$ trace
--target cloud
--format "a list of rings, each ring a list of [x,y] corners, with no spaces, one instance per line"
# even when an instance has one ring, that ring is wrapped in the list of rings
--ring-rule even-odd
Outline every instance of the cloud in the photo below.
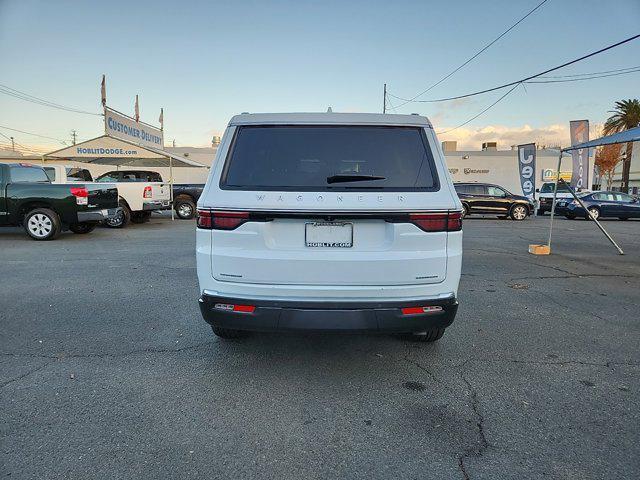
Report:
[[[569,141],[569,126],[567,121],[567,125],[555,124],[538,127],[533,127],[527,124],[517,127],[510,127],[502,125],[491,125],[473,128],[461,128],[439,136],[440,141],[454,140],[458,142],[458,150],[479,150],[483,142],[494,141],[498,143],[498,149],[507,149],[513,145],[535,142],[542,145],[550,146],[567,145]],[[446,131],[448,127],[442,127],[440,131]]]

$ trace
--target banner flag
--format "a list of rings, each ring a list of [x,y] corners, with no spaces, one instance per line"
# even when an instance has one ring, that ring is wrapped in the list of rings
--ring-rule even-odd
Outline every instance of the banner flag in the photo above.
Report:
[[[106,81],[104,73],[102,77],[101,88],[101,102],[104,108],[105,105],[106,107]]]
[[[163,108],[161,108],[159,119],[159,123],[160,123],[161,130],[163,130]]]
[[[518,158],[519,174],[521,186],[524,195],[532,201],[534,201],[535,195],[536,147],[535,143],[531,143],[518,146]]]
[[[575,189],[591,188],[588,184],[589,160],[588,149],[572,150],[572,175],[570,184]],[[579,120],[577,121],[570,121],[570,137],[572,146],[589,141],[589,120]]]
[[[137,122],[139,122],[139,116],[140,118],[139,111],[139,105],[138,96],[136,93],[135,104],[135,115],[134,115],[136,123]]]

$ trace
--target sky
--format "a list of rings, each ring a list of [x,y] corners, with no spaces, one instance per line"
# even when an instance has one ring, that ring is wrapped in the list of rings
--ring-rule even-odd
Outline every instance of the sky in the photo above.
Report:
[[[423,1],[196,1],[139,0],[135,2],[0,0],[0,84],[70,107],[100,113],[100,79],[106,73],[108,105],[132,115],[135,95],[139,94],[141,120],[157,125],[160,107],[164,107],[165,143],[181,146],[209,146],[212,136],[222,134],[231,116],[243,112],[325,111],[329,105],[335,112],[381,112],[384,82],[392,95],[412,97],[450,72],[533,8],[541,0]],[[516,80],[640,33],[640,0],[550,0],[465,68],[422,97],[426,99],[458,95]],[[519,143],[569,144],[568,121],[588,118],[592,124],[602,124],[616,100],[640,97],[640,73],[581,82],[521,86],[485,114],[465,126],[439,136],[440,140],[458,140],[459,148],[479,149],[482,141],[498,141],[500,149]],[[0,93],[0,132],[33,149],[54,150],[70,139],[70,130],[76,129],[79,141],[99,136],[104,130],[101,117],[67,112],[29,103]],[[450,130],[482,111],[507,91],[498,91],[458,101],[439,103],[412,103],[397,109],[397,113],[419,113],[430,117],[437,131]],[[551,74],[562,75],[610,70],[640,65],[640,39]],[[4,126],[60,139],[52,140],[9,131]],[[403,103],[391,97],[391,105]],[[0,147],[8,142],[0,135]]]

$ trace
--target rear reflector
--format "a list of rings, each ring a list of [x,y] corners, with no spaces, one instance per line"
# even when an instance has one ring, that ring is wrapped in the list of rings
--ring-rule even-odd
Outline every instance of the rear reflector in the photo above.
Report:
[[[88,190],[84,187],[71,187],[70,192],[76,199],[77,205],[88,205],[88,195],[89,197]]]
[[[402,309],[402,315],[416,315],[423,314],[438,313],[444,310],[441,306],[419,306],[417,307],[407,307]]]
[[[429,232],[436,232],[459,231],[462,229],[462,216],[461,212],[450,212],[446,213],[413,213],[409,214],[410,222],[417,226],[424,231]]]
[[[214,308],[220,310],[231,311],[241,313],[254,313],[256,306],[246,305],[222,304],[214,304]]]
[[[249,212],[221,211],[199,209],[197,212],[197,224],[198,228],[205,229],[228,230],[233,230],[249,220]]]

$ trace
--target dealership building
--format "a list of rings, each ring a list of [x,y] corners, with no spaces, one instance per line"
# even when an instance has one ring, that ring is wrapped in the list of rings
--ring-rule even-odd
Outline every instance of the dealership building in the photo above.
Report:
[[[522,195],[519,172],[518,151],[515,146],[508,150],[497,150],[496,142],[487,142],[482,144],[481,150],[457,150],[457,144],[454,140],[441,143],[448,166],[454,182],[480,182],[496,184],[501,186],[513,193]],[[553,181],[555,177],[558,163],[559,153],[558,149],[536,149],[536,163],[534,176],[536,189],[543,183]],[[572,169],[571,154],[563,154],[561,177],[569,181],[571,177]],[[591,157],[588,175],[588,184],[591,184],[593,176],[593,161]]]

